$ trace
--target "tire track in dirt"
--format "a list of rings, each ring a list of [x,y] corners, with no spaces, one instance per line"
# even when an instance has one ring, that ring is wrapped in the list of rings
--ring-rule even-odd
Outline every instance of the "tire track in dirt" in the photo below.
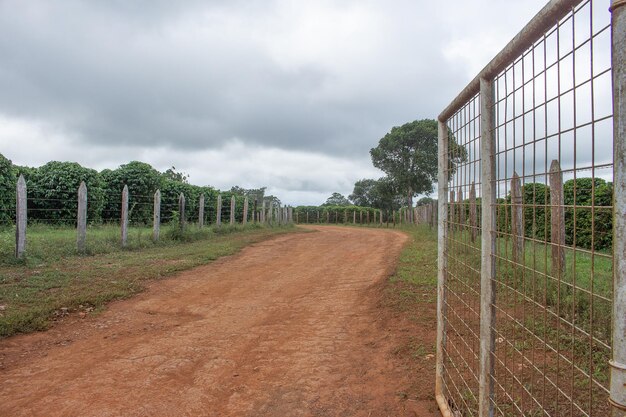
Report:
[[[47,332],[14,337],[0,342],[0,357],[4,366],[0,375],[0,416],[319,416],[432,416],[432,404],[405,400],[399,394],[410,378],[393,356],[394,336],[381,325],[379,300],[384,279],[392,272],[406,237],[403,233],[385,230],[330,227],[315,227],[315,233],[285,235],[248,247],[238,254],[152,284],[147,291],[132,299],[111,304],[104,314],[83,320],[68,321]]]

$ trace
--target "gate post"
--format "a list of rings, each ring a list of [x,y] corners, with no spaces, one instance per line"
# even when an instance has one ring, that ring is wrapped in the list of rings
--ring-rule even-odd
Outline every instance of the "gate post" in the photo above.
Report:
[[[626,51],[623,46],[626,42],[626,3],[622,0],[612,0],[611,12],[612,40],[613,111],[614,159],[614,171],[613,258],[614,262],[613,273],[614,279],[612,341],[612,355],[610,375],[610,396],[609,401],[612,408],[612,417],[626,417],[626,257],[626,107]]]
[[[495,349],[495,334],[494,330],[495,316],[495,287],[494,283],[496,262],[495,261],[496,241],[495,237],[496,225],[495,205],[496,199],[496,189],[495,185],[496,175],[495,152],[495,114],[494,81],[480,78],[481,125],[481,140],[480,144],[481,164],[481,217],[482,221],[481,246],[481,283],[480,306],[480,339],[479,392],[479,417],[493,417],[493,407],[494,385],[492,377],[494,367],[493,353]]]
[[[446,279],[447,261],[446,257],[447,249],[447,238],[446,221],[448,218],[448,203],[447,199],[448,177],[448,129],[445,121],[439,120],[438,125],[438,223],[438,264],[437,305],[436,370],[435,393],[437,402],[441,411],[444,416],[451,416],[451,415],[445,396],[443,385],[444,351],[445,341],[446,337],[445,314],[447,301],[445,283]]]

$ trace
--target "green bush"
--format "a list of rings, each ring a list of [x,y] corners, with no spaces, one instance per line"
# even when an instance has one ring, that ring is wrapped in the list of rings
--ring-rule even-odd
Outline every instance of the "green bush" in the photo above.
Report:
[[[10,160],[6,158],[0,153],[0,224],[11,222],[15,217],[15,191],[17,175],[17,171]]]
[[[29,220],[40,221],[50,223],[76,223],[78,202],[77,194],[80,184],[83,180],[87,187],[88,203],[87,207],[88,211],[87,216],[90,223],[102,221],[101,214],[105,199],[102,179],[99,173],[95,170],[83,167],[79,164],[74,162],[66,162],[52,161],[32,171],[28,179],[28,212]]]

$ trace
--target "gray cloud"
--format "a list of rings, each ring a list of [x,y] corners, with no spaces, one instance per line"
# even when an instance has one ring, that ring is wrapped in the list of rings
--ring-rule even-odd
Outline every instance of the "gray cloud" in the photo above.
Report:
[[[368,165],[368,151],[391,127],[417,118],[434,118],[480,67],[543,5],[544,0],[526,0],[512,3],[493,0],[439,2],[398,0],[391,3],[377,0],[336,2],[328,1],[303,2],[282,0],[266,1],[84,1],[0,0],[0,116],[21,123],[37,123],[39,137],[64,137],[51,159],[67,159],[66,155],[106,148],[111,161],[121,163],[148,155],[162,161],[145,149],[178,150],[182,152],[219,152],[234,140],[251,147],[315,153]],[[267,181],[284,181],[283,188],[335,192],[289,174],[289,181],[277,173]],[[345,171],[338,186],[348,194],[356,174]],[[494,17],[488,30],[472,24],[482,12]],[[10,136],[0,128],[0,144]],[[508,12],[510,19],[495,19]],[[190,171],[199,167],[188,165]]]

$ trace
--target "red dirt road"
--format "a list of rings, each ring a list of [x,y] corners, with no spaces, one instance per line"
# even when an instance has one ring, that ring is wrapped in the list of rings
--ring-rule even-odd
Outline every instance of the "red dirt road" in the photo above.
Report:
[[[132,299],[111,304],[103,314],[85,319],[72,318],[46,332],[15,337],[0,341],[0,416],[430,416],[438,415],[429,391],[423,400],[410,400],[403,394],[419,375],[411,375],[393,352],[398,348],[397,333],[407,330],[389,328],[389,313],[380,305],[383,283],[392,272],[406,237],[402,233],[385,230],[330,227],[318,227],[315,233],[284,235],[246,248],[238,254],[152,284],[147,291]],[[423,385],[423,390],[432,391],[430,380]]]

